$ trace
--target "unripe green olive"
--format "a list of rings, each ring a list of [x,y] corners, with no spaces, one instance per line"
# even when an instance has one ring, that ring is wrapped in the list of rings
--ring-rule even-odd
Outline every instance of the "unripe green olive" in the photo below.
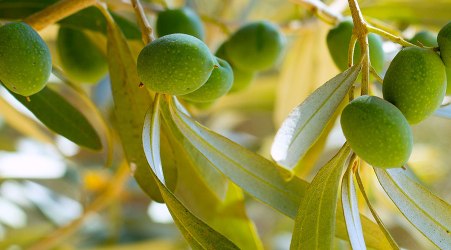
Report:
[[[232,64],[231,64],[234,80],[233,78],[233,83],[229,93],[238,92],[245,89],[252,84],[253,80],[254,79],[256,74],[253,72],[246,71],[238,69],[237,67]],[[218,49],[215,55],[218,57],[228,61],[230,61],[230,60],[227,55],[225,49],[225,44],[228,42],[224,42]]]
[[[348,19],[341,22],[334,28],[329,31],[327,35],[327,45],[331,56],[336,65],[339,69],[343,71],[348,68],[348,50],[354,26],[352,20]],[[370,60],[372,67],[378,72],[382,72],[384,64],[384,52],[382,46],[382,39],[377,35],[371,33],[368,37]],[[355,46],[353,59],[355,64],[359,62],[360,56],[360,46],[358,41]]]
[[[77,82],[90,83],[96,83],[106,75],[108,68],[106,57],[99,47],[92,42],[87,35],[80,30],[66,27],[60,27],[57,39],[57,46],[62,68],[69,78]]]
[[[20,95],[26,96],[30,96],[38,92],[44,88],[50,75],[52,68],[52,62],[49,48],[36,31],[28,25],[22,22],[10,23],[0,27],[0,81],[11,91]]]
[[[187,7],[176,9],[167,9],[159,13],[157,18],[156,25],[156,31],[158,36],[160,37],[171,34],[180,33],[187,34],[198,38],[199,39],[204,40],[204,29],[201,20],[197,14],[191,9]]]
[[[410,47],[402,50],[397,54],[391,63],[386,73],[383,83],[383,95],[386,100],[398,107],[411,124],[416,124],[428,117],[439,107],[443,100],[446,89],[446,76],[445,67],[437,54],[433,50],[414,47]]]
[[[415,34],[409,41],[414,44],[419,45],[421,45],[429,47],[437,47],[438,45],[437,40],[437,36],[433,33],[429,31],[425,30],[424,30]]]
[[[437,37],[438,45],[440,49],[440,54],[442,59],[444,63],[447,67],[451,67],[451,22],[450,22],[444,26],[439,32]]]
[[[219,66],[213,70],[207,82],[198,89],[186,95],[180,96],[184,99],[193,102],[211,102],[223,96],[228,93],[232,86],[233,80],[233,71],[231,67],[228,62],[220,58],[216,58]]]
[[[242,27],[233,34],[225,45],[226,54],[230,60],[231,64],[235,67],[245,71],[256,71],[270,69],[277,61],[282,53],[285,42],[285,39],[279,30],[277,26],[267,21],[256,21],[248,24]]]
[[[200,40],[192,36],[184,34],[171,34],[157,39],[148,44],[140,53],[138,57],[137,66],[138,74],[143,84],[152,91],[173,95],[182,95],[190,93],[200,88],[209,78],[215,66],[216,61],[206,45]]]
[[[361,158],[372,166],[384,168],[402,167],[408,160],[412,151],[413,139],[411,129],[407,121],[401,112],[392,104],[378,97],[372,96],[360,96],[348,104],[343,111],[341,117],[341,124],[343,132],[352,150]]]
[[[451,95],[451,67],[445,67],[446,69],[447,82],[447,86],[446,95]]]

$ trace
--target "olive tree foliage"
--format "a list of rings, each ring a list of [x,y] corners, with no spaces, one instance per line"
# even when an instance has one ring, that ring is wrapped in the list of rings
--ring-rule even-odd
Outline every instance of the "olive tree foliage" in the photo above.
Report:
[[[366,1],[360,5],[356,0],[350,0],[341,8],[337,5],[314,0],[280,1],[280,9],[262,8],[246,20],[256,1],[241,1],[233,6],[240,8],[241,17],[227,16],[225,1],[186,1],[188,9],[164,12],[184,5],[162,1],[28,0],[0,0],[0,30],[11,22],[19,22],[39,32],[51,27],[58,29],[56,45],[43,36],[52,49],[52,73],[64,86],[49,84],[32,93],[16,91],[14,84],[21,75],[11,75],[0,62],[0,86],[28,109],[40,123],[22,114],[0,95],[0,113],[8,124],[26,136],[51,144],[55,143],[52,133],[62,136],[83,148],[104,155],[105,167],[114,167],[115,175],[105,202],[113,199],[121,191],[114,185],[124,181],[129,169],[142,191],[155,202],[165,203],[174,221],[187,243],[194,249],[264,249],[264,244],[246,210],[247,197],[257,200],[294,221],[290,249],[334,249],[337,239],[347,242],[354,249],[400,249],[371,204],[365,188],[375,183],[361,181],[362,172],[376,176],[379,184],[404,217],[435,246],[442,249],[451,249],[451,206],[411,176],[408,160],[413,148],[411,124],[418,123],[433,114],[451,118],[450,114],[441,109],[449,80],[450,32],[441,31],[443,46],[419,37],[408,41],[400,28],[425,26],[431,34],[447,27],[451,4],[445,1]],[[200,124],[199,116],[235,106],[239,108],[269,107],[277,130],[271,141],[270,155],[263,156]],[[113,103],[112,119],[91,101],[85,84],[95,84],[108,73]],[[326,147],[326,141],[343,111],[341,122],[347,142],[329,159],[319,159]],[[87,218],[83,217],[34,242],[36,249],[56,246]],[[26,62],[18,52],[1,53],[9,40],[0,35],[0,59],[10,64]],[[277,71],[279,85],[270,87],[253,81],[257,74],[265,75]],[[382,42],[404,47],[393,61],[383,53]],[[188,35],[172,34],[159,38],[158,34],[178,33],[154,30],[177,27],[177,18],[181,18]],[[148,22],[159,13],[164,13],[165,22]],[[103,207],[93,203],[84,214],[99,211]],[[317,162],[324,162],[317,172],[313,167]],[[373,219],[362,213],[368,207]],[[242,93],[242,88],[251,88],[247,95]],[[202,25],[210,27],[204,35]],[[119,148],[122,153],[119,157],[114,152]],[[315,177],[307,182],[308,173]],[[275,15],[286,8],[284,15]],[[330,55],[337,65],[332,65]]]

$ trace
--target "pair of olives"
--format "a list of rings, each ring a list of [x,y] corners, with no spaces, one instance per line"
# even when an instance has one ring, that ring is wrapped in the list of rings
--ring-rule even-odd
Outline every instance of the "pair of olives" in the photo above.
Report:
[[[186,7],[177,9],[168,9],[159,13],[156,23],[156,31],[159,38],[153,41],[142,50],[139,55],[137,65],[139,77],[144,85],[153,91],[172,95],[176,95],[188,101],[199,103],[212,102],[229,92],[233,82],[233,72],[228,62],[212,55],[209,49],[202,41],[205,33],[200,19],[194,11]]]
[[[285,39],[279,30],[277,26],[267,21],[258,21],[244,25],[239,29],[217,49],[216,55],[231,62],[234,74],[234,83],[230,92],[236,92],[246,89],[252,82],[257,72],[269,69],[274,66],[281,56],[285,43]]]
[[[48,47],[36,31],[26,23],[22,22],[13,22],[0,27],[0,81],[11,91],[20,95],[26,96],[30,96],[42,90],[46,85],[52,69],[52,64],[51,55]]]
[[[204,31],[200,20],[194,12],[188,8],[164,10],[157,16],[156,29],[159,38],[153,41],[142,50],[139,56],[137,65],[139,77],[144,85],[153,91],[178,96],[186,100],[197,103],[206,103],[211,102],[226,94],[232,89],[237,90],[237,86],[242,86],[244,81],[250,82],[256,70],[263,70],[272,67],[280,56],[283,45],[283,37],[275,26],[265,21],[254,22],[246,25],[233,34],[220,51],[214,57],[207,46],[198,38],[204,38]]]
[[[445,66],[451,55],[451,25],[447,24],[438,34],[438,44],[440,51],[440,56],[432,49],[416,47],[404,48],[395,56],[388,69],[384,78],[382,90],[384,99],[373,96],[360,96],[348,104],[343,111],[341,118],[341,123],[344,134],[354,152],[365,161],[374,166],[383,168],[402,167],[408,160],[412,150],[413,140],[410,124],[417,124],[432,114],[441,104],[445,95],[447,84],[446,74],[447,70]],[[414,39],[418,40],[424,38],[425,34],[421,34]],[[436,46],[426,40],[421,44]]]

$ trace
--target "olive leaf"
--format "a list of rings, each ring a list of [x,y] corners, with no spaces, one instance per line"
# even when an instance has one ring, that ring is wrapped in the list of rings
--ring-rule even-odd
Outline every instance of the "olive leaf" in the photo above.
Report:
[[[283,178],[281,172],[286,172],[286,170],[278,166],[273,162],[262,157],[197,123],[185,112],[182,106],[175,100],[170,103],[169,111],[172,118],[179,129],[183,134],[213,165],[247,193],[266,204],[293,219],[296,218],[296,213],[308,187],[309,183],[295,176],[288,181]],[[364,228],[364,235],[367,245],[375,249],[386,249],[390,246],[379,227],[374,222],[363,216],[361,216],[362,227]],[[337,219],[336,235],[343,239],[347,239],[346,227],[341,206],[337,208]],[[164,107],[162,112],[166,112]]]
[[[310,184],[302,201],[295,220],[295,224],[290,249],[332,249],[335,231],[335,221],[339,187],[345,166],[350,153],[350,147],[346,143],[335,156],[324,166],[321,169]]]
[[[175,223],[180,229],[185,238],[194,249],[238,249],[238,247],[228,239],[210,227],[191,213],[175,196],[164,184],[164,178],[160,155],[160,123],[159,112],[160,96],[158,93],[155,98],[153,106],[151,106],[146,114],[142,134],[142,142],[144,146],[145,155],[153,172],[152,173],[161,192],[163,198],[166,203]]]
[[[360,218],[359,212],[358,203],[356,192],[354,184],[353,173],[352,168],[348,168],[343,178],[342,184],[341,197],[341,201],[348,233],[351,245],[353,249],[366,249],[365,242],[363,236],[362,228]]]
[[[407,176],[406,171],[401,168],[387,169],[373,168],[381,185],[397,207],[410,222],[433,243],[441,249],[448,249],[451,245],[451,239],[450,235],[451,227],[451,206],[446,202],[439,198]]]
[[[142,145],[141,134],[141,130],[146,110],[144,109],[151,105],[151,98],[146,89],[139,88],[140,81],[137,73],[136,62],[131,53],[124,36],[115,23],[108,18],[106,18],[108,26],[107,39],[107,51],[112,93],[115,106],[114,111],[117,124],[117,129],[127,160],[134,169],[134,176],[141,188],[153,199],[159,201],[163,201],[155,180],[153,179],[151,170],[146,160]]]
[[[375,210],[371,204],[369,199],[364,188],[363,183],[360,177],[359,170],[359,168],[357,168],[356,177],[357,182],[360,190],[365,200],[367,205],[370,210],[380,229],[383,233],[386,239],[390,245],[391,249],[397,250],[401,249],[399,247],[390,234],[384,224]]]
[[[271,155],[275,161],[290,170],[294,168],[299,161],[318,139],[330,120],[333,114],[344,98],[355,81],[361,69],[361,65],[354,65],[354,66],[336,76],[327,82],[310,95],[303,103],[294,109],[283,123],[281,127],[278,131],[271,149]]]
[[[37,119],[41,121],[46,127],[58,134],[81,146],[91,149],[96,150],[102,149],[102,144],[99,136],[96,131],[86,118],[79,111],[56,92],[47,87],[46,86],[43,90],[29,97],[29,99],[23,96],[10,92],[13,96],[35,115]]]

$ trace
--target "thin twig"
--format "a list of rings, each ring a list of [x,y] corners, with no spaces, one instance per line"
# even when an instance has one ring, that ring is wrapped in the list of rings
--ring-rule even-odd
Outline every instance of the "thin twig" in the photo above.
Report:
[[[27,249],[30,250],[42,250],[51,249],[57,246],[63,242],[68,237],[77,231],[83,224],[89,216],[93,214],[98,212],[106,207],[107,205],[116,200],[122,191],[126,181],[130,176],[130,171],[126,163],[122,163],[118,169],[115,175],[112,179],[104,192],[99,196],[87,207],[82,215],[64,227],[60,227],[44,238]]]
[[[369,56],[368,33],[367,23],[364,19],[359,7],[357,0],[348,0],[348,4],[350,9],[354,25],[353,34],[356,36],[360,46],[361,57],[362,63],[362,76],[361,95],[368,95],[369,83],[369,74],[370,70],[369,69],[370,65]]]
[[[96,4],[97,0],[64,0],[57,2],[40,11],[35,13],[24,20],[24,21],[38,31],[43,29],[48,26],[61,20],[81,10]]]
[[[134,9],[138,22],[142,32],[142,39],[145,44],[147,44],[154,40],[153,30],[148,21],[143,8],[139,0],[131,0],[132,5]]]

